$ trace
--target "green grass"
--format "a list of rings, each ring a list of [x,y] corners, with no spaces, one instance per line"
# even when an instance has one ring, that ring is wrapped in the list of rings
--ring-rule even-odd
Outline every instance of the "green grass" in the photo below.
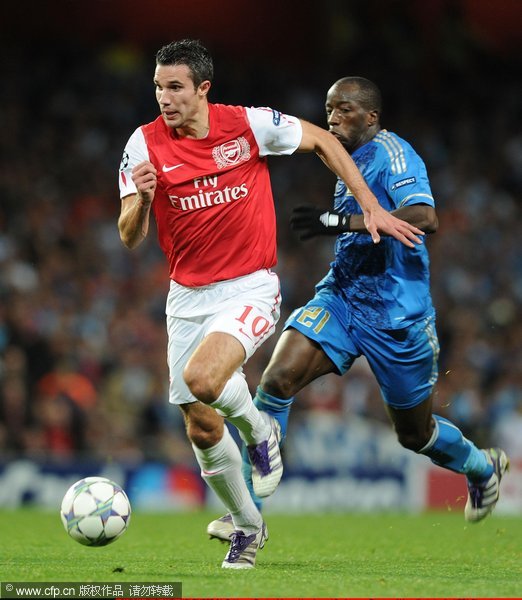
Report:
[[[58,515],[29,510],[0,511],[0,581],[167,582],[182,581],[184,597],[474,597],[522,597],[522,519],[494,515],[477,525],[467,525],[460,513],[431,513],[417,516],[392,514],[336,514],[291,516],[269,515],[267,521],[271,538],[259,555],[256,569],[249,571],[230,571],[219,568],[227,547],[215,540],[209,541],[205,533],[206,523],[218,515],[209,513],[157,514],[134,513],[129,529],[120,540],[104,548],[86,548],[70,539],[62,528]]]

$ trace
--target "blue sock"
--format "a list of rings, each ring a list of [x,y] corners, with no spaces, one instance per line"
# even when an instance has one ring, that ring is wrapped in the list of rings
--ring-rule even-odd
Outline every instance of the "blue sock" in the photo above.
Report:
[[[256,391],[256,395],[254,399],[254,405],[259,409],[271,415],[280,423],[282,439],[283,441],[286,435],[289,414],[294,398],[282,399],[271,395],[263,391],[259,385]]]
[[[258,409],[267,413],[276,418],[281,427],[282,440],[286,437],[288,418],[293,398],[285,400],[265,393],[259,386],[256,391],[256,395],[254,399],[254,404]],[[244,442],[241,447],[242,463],[242,473],[252,498],[257,507],[261,512],[262,506],[262,499],[257,496],[254,491],[252,481],[252,468]]]
[[[453,423],[437,415],[433,415],[435,422],[435,427],[432,437],[428,443],[419,453],[428,456],[434,464],[453,471],[464,474],[472,481],[477,482],[488,479],[493,472],[493,467],[486,458],[485,454],[470,441],[465,438],[461,432]]]
[[[246,446],[244,441],[241,446],[242,466],[242,473],[248,489],[250,493],[252,499],[257,508],[261,512],[263,503],[262,499],[258,497],[255,493],[253,488],[252,477],[252,466],[250,462]]]

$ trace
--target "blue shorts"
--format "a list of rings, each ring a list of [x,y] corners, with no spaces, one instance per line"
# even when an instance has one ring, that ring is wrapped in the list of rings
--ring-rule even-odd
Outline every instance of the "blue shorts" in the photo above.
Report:
[[[384,401],[393,408],[402,409],[412,408],[428,398],[437,380],[439,348],[434,316],[426,317],[404,328],[395,330],[382,330],[370,327],[352,315],[349,306],[341,295],[329,289],[322,288],[305,306],[294,311],[285,323],[284,329],[291,327],[299,331],[308,338],[317,342],[336,367],[340,375],[346,373],[358,356],[365,356],[379,384]]]

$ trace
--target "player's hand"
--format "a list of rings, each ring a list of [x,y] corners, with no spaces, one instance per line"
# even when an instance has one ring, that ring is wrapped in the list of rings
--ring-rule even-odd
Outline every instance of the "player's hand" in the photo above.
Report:
[[[415,244],[421,244],[423,240],[418,236],[424,236],[424,232],[415,226],[396,217],[379,205],[377,205],[368,211],[364,211],[364,224],[371,236],[374,243],[380,243],[380,237],[379,232],[393,237],[401,242],[408,247],[415,248]]]
[[[153,164],[149,161],[143,161],[137,165],[132,169],[131,176],[132,180],[136,186],[138,196],[144,204],[149,205],[152,203],[157,185],[157,171]]]
[[[342,215],[333,211],[326,211],[322,208],[307,205],[297,207],[293,210],[290,222],[292,230],[300,232],[299,239],[306,240],[319,235],[338,235],[349,230],[349,224],[350,216]]]

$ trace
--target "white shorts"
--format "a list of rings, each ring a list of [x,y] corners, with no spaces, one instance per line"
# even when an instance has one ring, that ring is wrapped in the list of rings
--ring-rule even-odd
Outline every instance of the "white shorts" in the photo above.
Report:
[[[171,281],[166,307],[168,342],[167,357],[170,377],[169,402],[175,404],[184,404],[196,401],[183,379],[183,370],[189,359],[203,339],[211,332],[225,332],[237,338],[245,349],[245,363],[259,346],[274,333],[280,314],[281,297],[278,276],[270,270],[262,270],[246,276],[197,288],[188,288]]]

